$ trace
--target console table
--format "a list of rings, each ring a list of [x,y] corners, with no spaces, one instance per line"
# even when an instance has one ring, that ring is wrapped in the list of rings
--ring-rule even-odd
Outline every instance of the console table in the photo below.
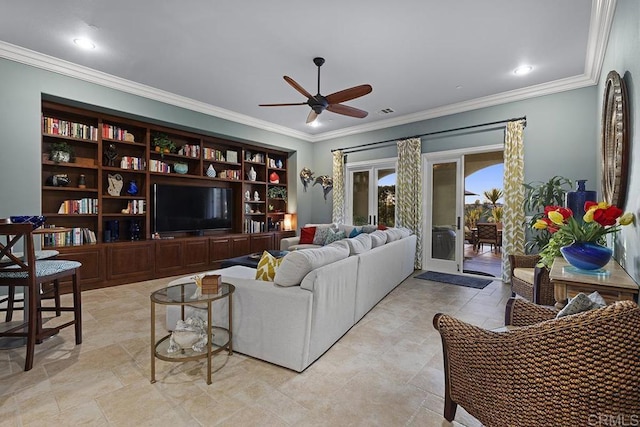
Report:
[[[597,291],[605,300],[608,304],[616,301],[627,300],[637,300],[639,289],[638,285],[613,258],[604,268],[610,274],[591,274],[574,272],[569,269],[570,265],[562,258],[558,256],[555,260],[550,271],[549,276],[551,281],[554,285],[554,294],[556,302],[555,306],[560,309],[566,305],[569,297],[573,297],[577,294],[581,292],[588,294]]]

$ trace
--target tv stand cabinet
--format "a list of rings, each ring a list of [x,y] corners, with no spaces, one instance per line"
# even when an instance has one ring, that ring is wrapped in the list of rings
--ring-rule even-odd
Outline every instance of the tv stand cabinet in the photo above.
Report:
[[[278,249],[281,238],[291,236],[295,233],[280,231],[287,208],[287,165],[289,153],[258,146],[180,130],[51,102],[42,101],[42,213],[47,219],[45,227],[56,226],[70,228],[72,232],[43,234],[42,247],[57,249],[63,258],[81,261],[80,279],[83,290],[191,273],[218,268],[223,260],[269,249]],[[231,188],[233,192],[233,225],[231,231],[207,231],[200,235],[181,233],[162,233],[167,239],[153,239],[153,218],[151,213],[152,189],[154,184]]]

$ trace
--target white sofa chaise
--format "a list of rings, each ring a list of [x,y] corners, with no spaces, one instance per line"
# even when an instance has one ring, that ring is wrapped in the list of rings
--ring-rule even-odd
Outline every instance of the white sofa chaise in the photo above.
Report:
[[[337,341],[374,306],[401,282],[412,273],[416,246],[416,236],[384,231],[389,242],[367,250],[367,237],[355,238],[351,245],[346,238],[321,248],[307,249],[290,253],[280,265],[274,282],[255,280],[256,269],[242,266],[235,266],[212,271],[206,274],[222,274],[223,281],[233,284],[236,288],[233,298],[233,345],[234,351],[301,372],[317,359]],[[213,323],[227,328],[227,299],[214,302]],[[167,306],[167,329],[172,330],[180,314],[180,308]],[[187,307],[185,316],[204,315],[201,308]],[[192,281],[189,276],[172,281],[169,285]],[[277,283],[284,283],[290,286],[281,286]]]

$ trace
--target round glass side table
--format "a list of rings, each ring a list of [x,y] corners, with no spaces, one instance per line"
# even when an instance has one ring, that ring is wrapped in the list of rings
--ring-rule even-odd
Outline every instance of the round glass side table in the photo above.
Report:
[[[151,383],[155,383],[155,358],[171,362],[182,362],[207,358],[207,384],[211,384],[212,355],[216,354],[226,349],[229,355],[233,354],[232,341],[232,296],[235,290],[233,285],[226,283],[222,283],[217,293],[196,295],[197,287],[193,281],[160,289],[150,295],[151,305]],[[181,306],[181,319],[185,321],[185,305],[206,305],[207,317],[207,343],[205,351],[200,352],[189,348],[183,348],[175,352],[168,352],[171,334],[170,333],[156,340],[155,321],[155,304]],[[225,328],[217,326],[212,326],[212,303],[223,298],[228,298],[228,309],[229,327]]]

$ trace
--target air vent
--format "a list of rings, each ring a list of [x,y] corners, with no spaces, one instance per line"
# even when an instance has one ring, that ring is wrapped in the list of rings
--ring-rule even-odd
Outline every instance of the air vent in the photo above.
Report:
[[[378,114],[382,115],[394,113],[395,111],[391,108],[385,108],[379,111],[378,110]]]

